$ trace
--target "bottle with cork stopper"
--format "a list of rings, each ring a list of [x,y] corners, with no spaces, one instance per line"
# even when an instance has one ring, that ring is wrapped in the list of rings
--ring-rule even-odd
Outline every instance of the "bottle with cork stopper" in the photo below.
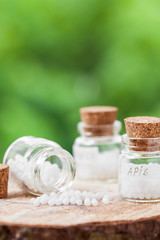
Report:
[[[0,164],[0,198],[2,198],[7,197],[8,193],[8,186],[9,170],[9,166],[6,164]]]
[[[120,195],[124,199],[129,201],[144,202],[155,202],[160,201],[160,188],[159,190],[160,182],[160,118],[144,116],[139,116],[135,117],[131,117],[124,119],[127,133],[122,136],[122,142],[125,147],[122,151],[120,157],[119,182]]]
[[[118,121],[116,119],[118,109],[116,107],[104,106],[93,106],[91,107],[85,107],[80,109],[80,113],[82,121],[78,123],[78,130],[81,136],[76,139],[73,146],[73,153],[76,163],[77,167],[76,169],[77,173],[76,175],[78,180],[107,180],[111,182],[117,180],[118,163],[118,159],[120,151],[121,145],[121,138],[119,134],[121,127],[121,123]]]

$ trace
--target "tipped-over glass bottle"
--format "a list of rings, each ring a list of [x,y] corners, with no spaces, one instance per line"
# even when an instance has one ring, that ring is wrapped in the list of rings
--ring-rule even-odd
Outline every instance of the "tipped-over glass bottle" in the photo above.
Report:
[[[18,185],[24,188],[31,193],[36,195],[40,195],[44,193],[57,192],[61,192],[70,187],[72,183],[75,176],[75,163],[73,158],[70,153],[60,147],[57,143],[41,138],[26,136],[18,139],[11,144],[7,150],[4,157],[3,162],[9,165],[10,169],[10,178],[14,180]]]
[[[112,182],[117,180],[118,168],[118,161],[121,145],[121,138],[119,132],[121,129],[121,123],[116,120],[117,108],[115,107],[105,107],[100,106],[96,107],[89,107],[81,108],[80,110],[82,122],[78,123],[78,129],[81,135],[80,137],[76,138],[73,147],[73,154],[76,161],[77,167],[77,174],[76,172],[77,179],[84,180],[107,180]]]
[[[143,202],[153,202],[160,201],[160,188],[159,190],[160,182],[160,118],[150,117],[133,117],[125,119],[127,134],[122,135],[122,142],[125,147],[122,151],[120,157],[119,181],[119,185],[120,195],[122,199],[130,201]]]

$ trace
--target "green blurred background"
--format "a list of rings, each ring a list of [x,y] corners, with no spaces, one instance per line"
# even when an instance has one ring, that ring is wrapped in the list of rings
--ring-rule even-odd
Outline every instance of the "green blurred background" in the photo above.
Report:
[[[137,115],[151,115],[160,117],[160,5],[160,1],[141,0],[121,1],[111,0],[70,0],[66,1],[58,0],[15,0],[11,1],[1,0],[0,5],[0,142],[0,155],[1,159],[9,144],[17,138],[26,135],[48,138],[57,142],[71,152],[73,142],[77,135],[76,125],[79,120],[79,107],[93,105],[110,105],[119,107],[118,117],[122,122],[125,117]]]

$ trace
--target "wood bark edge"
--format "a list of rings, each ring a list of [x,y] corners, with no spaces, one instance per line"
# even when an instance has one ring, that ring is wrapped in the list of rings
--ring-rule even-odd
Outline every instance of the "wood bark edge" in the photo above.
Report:
[[[153,240],[160,239],[160,218],[156,219],[141,221],[137,221],[129,223],[118,223],[110,225],[104,223],[98,224],[93,224],[77,225],[69,227],[53,228],[49,228],[27,227],[23,227],[4,225],[0,225],[0,233],[1,239],[5,239],[10,240],[12,239],[17,240],[24,240],[22,239],[29,240],[40,240],[44,239],[48,240],[52,239],[59,240],[99,240],[135,240],[139,239],[148,240]]]

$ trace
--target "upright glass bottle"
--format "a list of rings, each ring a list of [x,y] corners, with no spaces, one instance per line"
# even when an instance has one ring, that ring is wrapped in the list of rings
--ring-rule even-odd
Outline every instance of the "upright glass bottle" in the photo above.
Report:
[[[63,149],[56,143],[45,139],[28,136],[17,139],[11,144],[7,150],[4,157],[3,162],[9,165],[10,169],[10,176],[19,186],[23,187],[32,194],[39,195],[43,193],[57,192],[61,192],[70,187],[72,183],[75,176],[75,163],[73,157],[67,151]]]
[[[119,181],[119,185],[120,195],[122,199],[130,201],[141,202],[155,202],[160,201],[160,145],[160,118],[150,117],[131,117],[126,119],[125,120],[127,134],[122,135],[122,142],[125,147],[122,151],[120,157]]]
[[[121,123],[116,120],[117,111],[117,107],[110,107],[99,106],[95,107],[89,107],[81,108],[80,111],[82,122],[78,123],[78,129],[81,135],[80,137],[76,138],[73,147],[73,154],[76,161],[77,169],[76,173],[77,179],[86,180],[107,180],[112,182],[117,180],[118,164],[118,159],[120,151],[121,145],[121,138],[119,132],[121,129]]]

